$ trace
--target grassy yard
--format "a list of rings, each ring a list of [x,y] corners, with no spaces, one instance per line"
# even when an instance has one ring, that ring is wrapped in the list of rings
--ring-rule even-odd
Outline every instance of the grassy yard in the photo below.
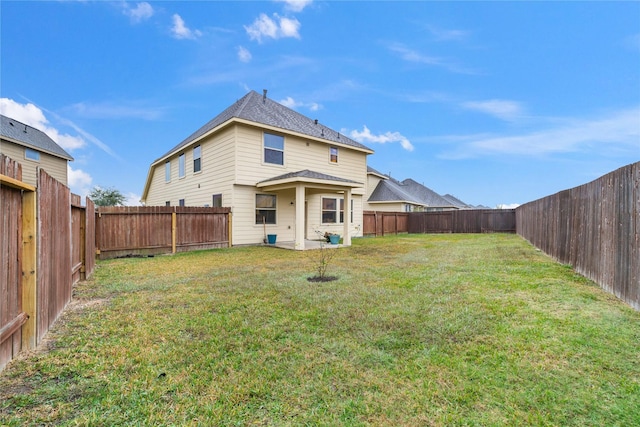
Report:
[[[416,235],[354,240],[353,247],[340,250],[326,273],[340,278],[326,283],[308,283],[317,265],[317,252],[296,252],[263,247],[234,248],[151,258],[101,261],[93,279],[76,287],[74,302],[47,337],[46,349],[15,360],[0,376],[0,425],[340,425],[423,426],[480,425],[640,426],[640,314],[566,267],[556,263],[515,235],[489,234],[481,235]]]

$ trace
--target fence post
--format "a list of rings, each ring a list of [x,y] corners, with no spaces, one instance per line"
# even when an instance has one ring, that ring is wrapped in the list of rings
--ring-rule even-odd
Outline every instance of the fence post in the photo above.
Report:
[[[171,222],[172,238],[172,254],[176,254],[176,249],[177,235],[176,237],[177,229],[177,215],[175,209],[172,212]]]
[[[228,247],[232,247],[232,212],[227,212],[226,217],[227,215],[228,231]]]
[[[22,345],[23,349],[33,350],[36,346],[37,329],[36,331],[37,319],[37,241],[36,234],[37,230],[36,205],[36,191],[25,191],[23,194],[23,202],[22,225],[23,229],[22,256],[22,309],[29,317],[22,329]]]

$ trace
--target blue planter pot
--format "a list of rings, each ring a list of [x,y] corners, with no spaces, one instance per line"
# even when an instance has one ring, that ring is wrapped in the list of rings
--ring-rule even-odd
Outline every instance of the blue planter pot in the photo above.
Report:
[[[277,234],[268,234],[267,237],[268,244],[272,244],[272,245],[276,243]]]
[[[329,238],[330,243],[335,245],[338,244],[339,244],[340,236],[338,235],[330,235]]]

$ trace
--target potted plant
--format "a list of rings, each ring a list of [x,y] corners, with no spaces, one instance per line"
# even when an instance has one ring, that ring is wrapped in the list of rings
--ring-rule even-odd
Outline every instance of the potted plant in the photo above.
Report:
[[[332,244],[335,245],[339,244],[340,239],[340,235],[338,234],[326,232],[324,235],[325,238],[327,242]]]

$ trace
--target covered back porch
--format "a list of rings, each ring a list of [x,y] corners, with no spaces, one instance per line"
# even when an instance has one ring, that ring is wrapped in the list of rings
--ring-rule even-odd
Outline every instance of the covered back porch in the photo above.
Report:
[[[308,225],[309,207],[307,201],[309,197],[313,195],[330,193],[340,195],[344,198],[343,209],[340,213],[343,219],[341,229],[342,242],[341,246],[351,246],[351,241],[352,191],[357,188],[363,188],[363,184],[354,181],[332,176],[317,172],[306,170],[289,173],[260,182],[256,185],[258,189],[267,192],[293,191],[295,195],[293,202],[295,210],[295,217],[294,238],[293,242],[283,242],[274,246],[298,250],[302,250],[319,247],[323,229],[327,227],[320,220],[318,228],[320,232],[317,236],[310,233]],[[336,247],[339,245],[331,245],[327,243],[326,246]]]

